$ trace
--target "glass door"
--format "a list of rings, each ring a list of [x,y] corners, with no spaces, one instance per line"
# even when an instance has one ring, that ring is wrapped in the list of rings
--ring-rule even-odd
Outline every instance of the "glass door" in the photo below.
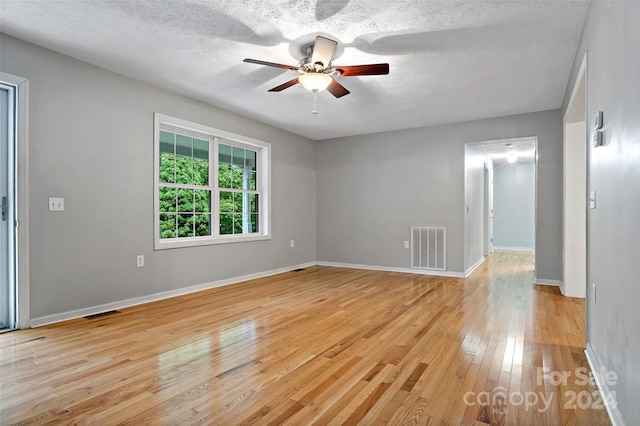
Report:
[[[14,157],[15,139],[15,87],[0,83],[0,224],[0,331],[15,329],[16,319],[15,253],[14,203],[15,163]]]

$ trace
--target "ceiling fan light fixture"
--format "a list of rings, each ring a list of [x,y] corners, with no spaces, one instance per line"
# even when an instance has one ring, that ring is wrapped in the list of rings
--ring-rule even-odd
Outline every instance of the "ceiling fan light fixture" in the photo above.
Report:
[[[323,73],[309,72],[301,75],[298,79],[304,88],[309,91],[315,93],[325,90],[329,86],[333,80],[331,76]]]

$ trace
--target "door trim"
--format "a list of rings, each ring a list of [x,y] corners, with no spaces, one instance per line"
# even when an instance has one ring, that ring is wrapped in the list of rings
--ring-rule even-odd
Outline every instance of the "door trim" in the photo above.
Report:
[[[588,165],[589,148],[587,150],[589,136],[587,109],[587,53],[585,52],[573,86],[570,98],[563,119],[563,254],[562,258],[563,270],[562,291],[564,295],[570,297],[585,298],[588,290],[588,243],[587,239],[588,219],[587,196],[589,188]],[[578,213],[576,204],[568,204],[568,194],[573,194],[577,191],[581,192],[580,216],[574,216]],[[580,148],[580,163],[568,162],[567,153],[568,148]],[[584,134],[577,138],[568,129],[573,124],[580,126]],[[578,228],[567,226],[568,222],[581,224]],[[573,213],[574,217],[569,217],[567,213],[568,207],[572,207],[569,214]],[[576,283],[583,280],[584,284],[577,287]],[[567,180],[568,175],[572,178],[568,186]],[[576,183],[576,177],[580,176],[581,181]],[[570,158],[576,159],[575,152]],[[572,247],[568,250],[569,241]]]
[[[534,259],[533,264],[535,273],[537,270],[537,261],[536,257],[538,240],[537,234],[538,230],[538,155],[538,135],[528,136],[480,141],[465,143],[465,149],[468,146],[480,145],[503,144],[509,142],[516,143],[529,140],[534,142],[535,148],[534,161],[534,196],[533,209],[534,213],[533,232],[533,249]],[[491,199],[491,205],[493,208],[493,200],[494,196],[493,185],[493,171],[491,174],[491,191],[490,195]],[[493,214],[485,209],[484,215]],[[495,252],[496,247],[492,241],[491,246]],[[491,236],[493,236],[495,226],[492,226]],[[466,178],[465,180],[465,198],[466,196]],[[465,151],[465,165],[467,160]],[[536,275],[535,283],[538,283]],[[465,228],[467,225],[465,221]],[[482,244],[485,246],[486,242]]]
[[[16,175],[16,222],[15,227],[16,237],[16,299],[16,328],[30,328],[29,248],[29,164],[28,160],[29,146],[29,80],[25,78],[6,73],[0,71],[0,81],[16,87],[17,91],[16,111],[17,115],[16,129],[17,137],[15,154],[17,166]]]

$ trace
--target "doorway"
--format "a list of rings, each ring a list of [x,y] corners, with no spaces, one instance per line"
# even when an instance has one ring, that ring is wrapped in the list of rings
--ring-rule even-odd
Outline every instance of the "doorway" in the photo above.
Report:
[[[537,137],[532,137],[489,141],[467,144],[465,150],[465,270],[467,274],[481,263],[483,259],[497,249],[531,251],[535,255],[536,196],[537,168]]]

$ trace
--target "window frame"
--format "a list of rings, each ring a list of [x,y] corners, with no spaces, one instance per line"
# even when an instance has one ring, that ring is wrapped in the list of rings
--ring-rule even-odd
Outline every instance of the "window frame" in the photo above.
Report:
[[[271,149],[271,144],[267,142],[173,117],[155,112],[154,117],[154,164],[153,168],[154,178],[154,206],[153,210],[154,242],[154,250],[180,248],[265,240],[271,239],[270,191],[271,171],[270,167]],[[160,215],[159,188],[164,185],[160,180],[160,130],[167,131],[181,131],[187,135],[200,138],[209,141],[209,174],[210,186],[206,189],[211,190],[211,235],[207,236],[160,239]],[[258,232],[247,234],[220,234],[220,215],[219,202],[220,190],[227,189],[218,187],[218,168],[219,163],[218,148],[219,144],[227,145],[245,149],[249,149],[256,152],[256,191],[258,195]]]

